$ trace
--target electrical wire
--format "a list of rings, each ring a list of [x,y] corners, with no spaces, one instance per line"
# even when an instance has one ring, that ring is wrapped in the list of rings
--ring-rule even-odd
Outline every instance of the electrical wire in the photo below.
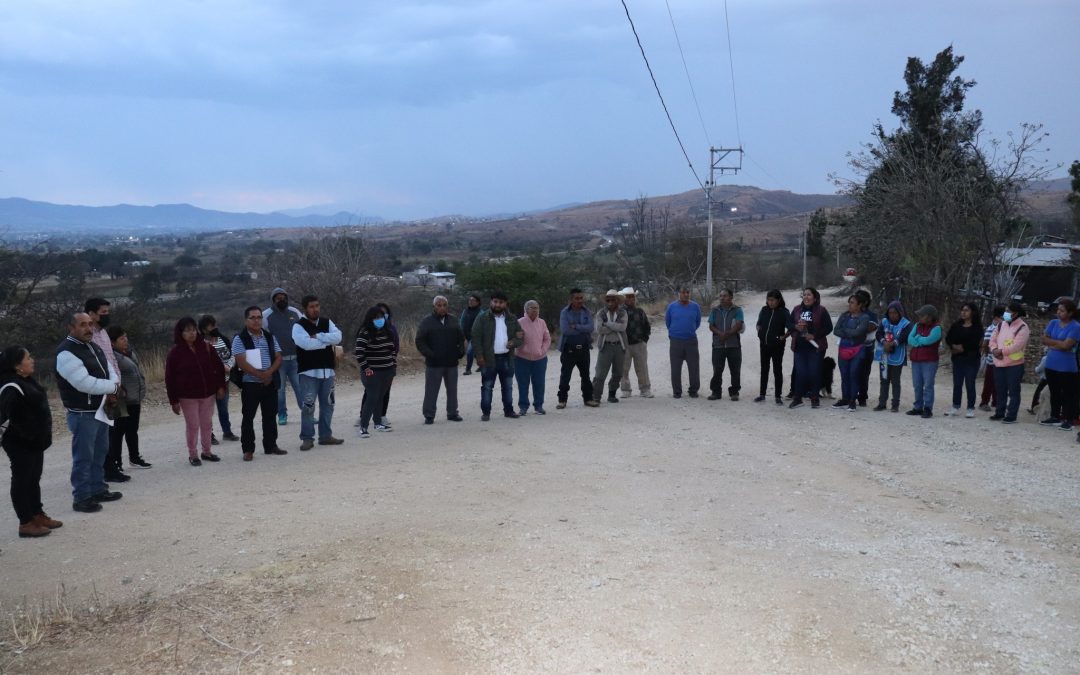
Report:
[[[733,106],[739,147],[742,148],[741,133],[740,129],[735,84],[730,27],[730,23],[728,13],[728,5],[727,0],[724,0],[725,23],[729,56],[729,65],[731,80]]]
[[[628,7],[625,0],[621,0],[622,5],[643,59],[670,126],[676,138],[678,144],[696,181],[703,190],[706,189],[704,183],[699,176],[691,161],[677,130],[667,106],[665,102],[650,64],[645,53],[641,40],[630,14]]]
[[[669,17],[684,69],[700,123],[707,142],[712,146],[711,137],[707,129],[690,74],[674,19],[669,0],[665,0]]]

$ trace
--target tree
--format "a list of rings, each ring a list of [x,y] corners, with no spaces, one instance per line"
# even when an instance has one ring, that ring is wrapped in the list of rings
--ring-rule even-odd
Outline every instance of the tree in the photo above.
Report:
[[[994,281],[1005,236],[1022,203],[1021,190],[1029,182],[1045,176],[1047,169],[1032,159],[1045,135],[1039,125],[1026,125],[1004,145],[985,136],[980,111],[964,112],[964,96],[976,83],[954,75],[964,59],[947,47],[927,66],[915,57],[909,57],[904,77],[907,89],[894,95],[892,111],[901,121],[897,130],[887,131],[880,122],[874,125],[873,141],[849,161],[858,179],[836,181],[855,203],[838,243],[871,285],[904,292],[916,302],[930,300],[948,305],[961,294],[961,289],[987,283],[990,295],[1001,296]]]
[[[461,288],[485,294],[495,290],[501,290],[506,293],[515,314],[520,316],[524,302],[535,299],[540,305],[541,316],[548,322],[549,327],[557,330],[559,313],[567,301],[569,290],[580,283],[567,258],[552,256],[534,256],[530,258],[519,258],[503,263],[490,263],[466,267],[458,275],[458,284]]]
[[[351,227],[342,227],[335,231],[321,231],[311,238],[298,241],[286,255],[273,256],[266,266],[270,283],[288,289],[292,298],[297,302],[305,295],[312,294],[319,297],[324,313],[345,331],[350,332],[358,328],[367,309],[377,300],[376,294],[393,283],[378,275],[382,272],[378,257],[374,255],[365,239],[351,233]]]
[[[1074,161],[1069,169],[1069,174],[1071,178],[1071,191],[1067,198],[1071,213],[1074,231],[1080,234],[1080,161]]]

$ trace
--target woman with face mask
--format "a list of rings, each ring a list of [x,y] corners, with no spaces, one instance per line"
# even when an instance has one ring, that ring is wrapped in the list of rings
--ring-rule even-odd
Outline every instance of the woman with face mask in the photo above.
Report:
[[[1014,301],[1008,305],[999,325],[990,340],[990,348],[994,361],[995,388],[997,399],[996,412],[989,419],[1009,424],[1016,422],[1020,404],[1021,381],[1024,373],[1024,352],[1030,336],[1030,331],[1023,319],[1025,312],[1021,304]]]
[[[376,425],[376,430],[385,431],[391,429],[391,423],[387,416],[390,398],[390,393],[393,381],[393,375],[385,385],[381,407],[376,412],[376,417],[380,420]],[[395,358],[400,349],[400,338],[398,330],[392,319],[390,306],[383,302],[379,302],[375,306],[383,312],[385,327],[392,339]],[[361,408],[366,403],[367,395],[365,390]],[[359,417],[354,426],[363,426]]]
[[[396,362],[397,348],[384,310],[378,304],[367,311],[361,328],[356,335],[354,353],[361,372],[361,380],[365,391],[359,423],[361,439],[370,437],[369,424],[373,417],[376,431],[390,432],[391,428],[385,424],[385,413],[383,405],[387,389],[396,372]]]

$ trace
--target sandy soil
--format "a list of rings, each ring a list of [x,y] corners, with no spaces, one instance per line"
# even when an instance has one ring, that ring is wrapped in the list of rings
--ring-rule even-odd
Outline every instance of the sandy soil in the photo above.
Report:
[[[188,467],[181,422],[163,410],[149,416],[141,436],[152,470],[134,470],[123,499],[90,516],[70,511],[68,439],[61,437],[47,454],[43,486],[46,509],[67,524],[44,540],[19,540],[14,516],[6,506],[0,548],[0,598],[4,612],[53,600],[61,583],[70,617],[52,623],[41,642],[21,651],[11,636],[0,658],[2,672],[448,672],[452,673],[629,672],[1080,672],[1080,449],[1073,434],[1037,426],[1025,412],[1019,426],[938,416],[928,421],[862,408],[855,414],[753,403],[758,369],[756,341],[745,335],[744,398],[738,402],[671,398],[663,323],[649,347],[656,399],[632,398],[591,411],[576,397],[565,411],[554,410],[558,358],[548,363],[548,415],[479,422],[479,376],[461,378],[463,424],[422,425],[420,376],[398,377],[390,409],[395,431],[360,440],[352,428],[361,390],[354,384],[339,389],[336,426],[346,445],[299,453],[297,418],[280,431],[289,455],[241,463],[238,443],[219,447],[224,462]],[[952,388],[946,371],[938,377],[938,412]]]

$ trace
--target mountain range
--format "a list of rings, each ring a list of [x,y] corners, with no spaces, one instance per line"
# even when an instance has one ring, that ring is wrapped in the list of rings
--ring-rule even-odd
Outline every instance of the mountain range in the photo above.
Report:
[[[87,206],[55,204],[19,198],[0,198],[0,229],[9,235],[56,235],[69,234],[74,230],[91,230],[96,234],[121,234],[190,233],[210,231],[269,228],[323,227],[377,223],[383,219],[343,211],[330,215],[310,213],[292,215],[280,212],[266,213],[238,213],[204,209],[187,204],[167,204],[151,206],[121,205],[93,207]]]

